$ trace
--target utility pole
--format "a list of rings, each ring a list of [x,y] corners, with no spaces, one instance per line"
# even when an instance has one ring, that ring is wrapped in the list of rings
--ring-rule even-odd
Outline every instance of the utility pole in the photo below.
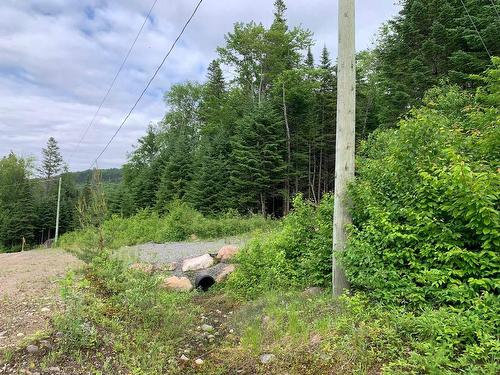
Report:
[[[338,296],[349,286],[344,271],[338,262],[337,254],[345,250],[347,237],[346,232],[346,226],[351,223],[351,217],[348,211],[347,190],[348,185],[354,178],[355,136],[355,110],[356,88],[355,53],[355,0],[339,0],[338,20],[339,36],[337,79],[338,90],[337,95],[337,117],[336,142],[334,211],[333,230],[332,282],[334,295]]]
[[[59,178],[58,195],[57,206],[56,219],[55,238],[55,242],[56,244],[58,240],[59,228],[59,223],[60,211],[60,207],[61,191],[62,177]]]

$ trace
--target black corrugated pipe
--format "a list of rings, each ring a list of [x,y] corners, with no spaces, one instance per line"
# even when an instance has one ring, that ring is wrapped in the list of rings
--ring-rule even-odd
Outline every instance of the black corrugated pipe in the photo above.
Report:
[[[205,274],[201,274],[196,277],[195,283],[195,287],[200,289],[204,291],[207,291],[211,286],[215,284],[215,280],[211,275]]]

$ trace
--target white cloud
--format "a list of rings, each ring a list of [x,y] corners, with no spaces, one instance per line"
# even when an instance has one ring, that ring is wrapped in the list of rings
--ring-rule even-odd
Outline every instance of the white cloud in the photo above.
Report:
[[[152,22],[148,22],[109,98],[84,142],[75,152],[76,145],[94,113],[153,1],[138,0],[116,1],[94,0],[5,0],[0,3],[0,125],[0,157],[11,150],[19,154],[38,156],[49,135],[56,137],[71,168],[77,170],[86,169],[117,128],[196,4],[198,0],[159,0],[153,13]],[[216,47],[223,43],[225,33],[231,30],[234,22],[255,20],[268,25],[272,20],[273,0],[205,0],[193,21],[149,90],[156,95],[146,95],[99,163],[101,167],[118,166],[124,162],[127,153],[150,122],[160,120],[165,110],[161,93],[178,81],[204,79],[204,69],[215,56]],[[337,2],[328,0],[288,0],[288,21],[293,25],[301,24],[315,33],[317,44],[314,51],[317,57],[321,47],[326,44],[332,56],[336,55]],[[357,0],[357,35],[358,49],[367,48],[373,35],[384,20],[396,13],[397,7],[390,1]]]

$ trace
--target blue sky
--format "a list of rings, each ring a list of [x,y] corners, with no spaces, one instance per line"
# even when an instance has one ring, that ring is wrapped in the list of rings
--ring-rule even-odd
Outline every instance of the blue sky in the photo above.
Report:
[[[87,136],[77,150],[76,145],[90,121],[154,0],[1,0],[0,5],[0,128],[0,157],[11,151],[39,159],[41,149],[48,137],[53,136],[59,141],[63,156],[72,170],[86,170],[121,122],[196,4],[198,0],[159,0],[112,92]],[[204,80],[206,66],[215,56],[215,48],[223,43],[224,34],[232,29],[234,22],[254,20],[269,25],[272,20],[273,0],[204,0],[199,12],[134,113],[100,161],[99,167],[113,167],[123,165],[137,138],[143,135],[148,123],[160,121],[165,111],[162,95],[172,84],[188,80]],[[325,43],[335,59],[337,48],[337,1],[325,0],[287,0],[288,20],[291,25],[301,25],[315,33],[315,55]],[[396,14],[400,8],[391,0],[357,0],[357,49],[370,48],[380,25]]]

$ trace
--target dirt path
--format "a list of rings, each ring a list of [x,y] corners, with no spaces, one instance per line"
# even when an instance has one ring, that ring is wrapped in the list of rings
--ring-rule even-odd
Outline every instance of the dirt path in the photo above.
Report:
[[[61,250],[51,249],[49,250],[37,250],[8,254],[0,254],[0,351],[8,347],[15,346],[22,342],[26,337],[46,328],[49,322],[49,317],[60,308],[59,288],[58,280],[62,278],[70,268],[76,268],[81,264],[75,257]]]

